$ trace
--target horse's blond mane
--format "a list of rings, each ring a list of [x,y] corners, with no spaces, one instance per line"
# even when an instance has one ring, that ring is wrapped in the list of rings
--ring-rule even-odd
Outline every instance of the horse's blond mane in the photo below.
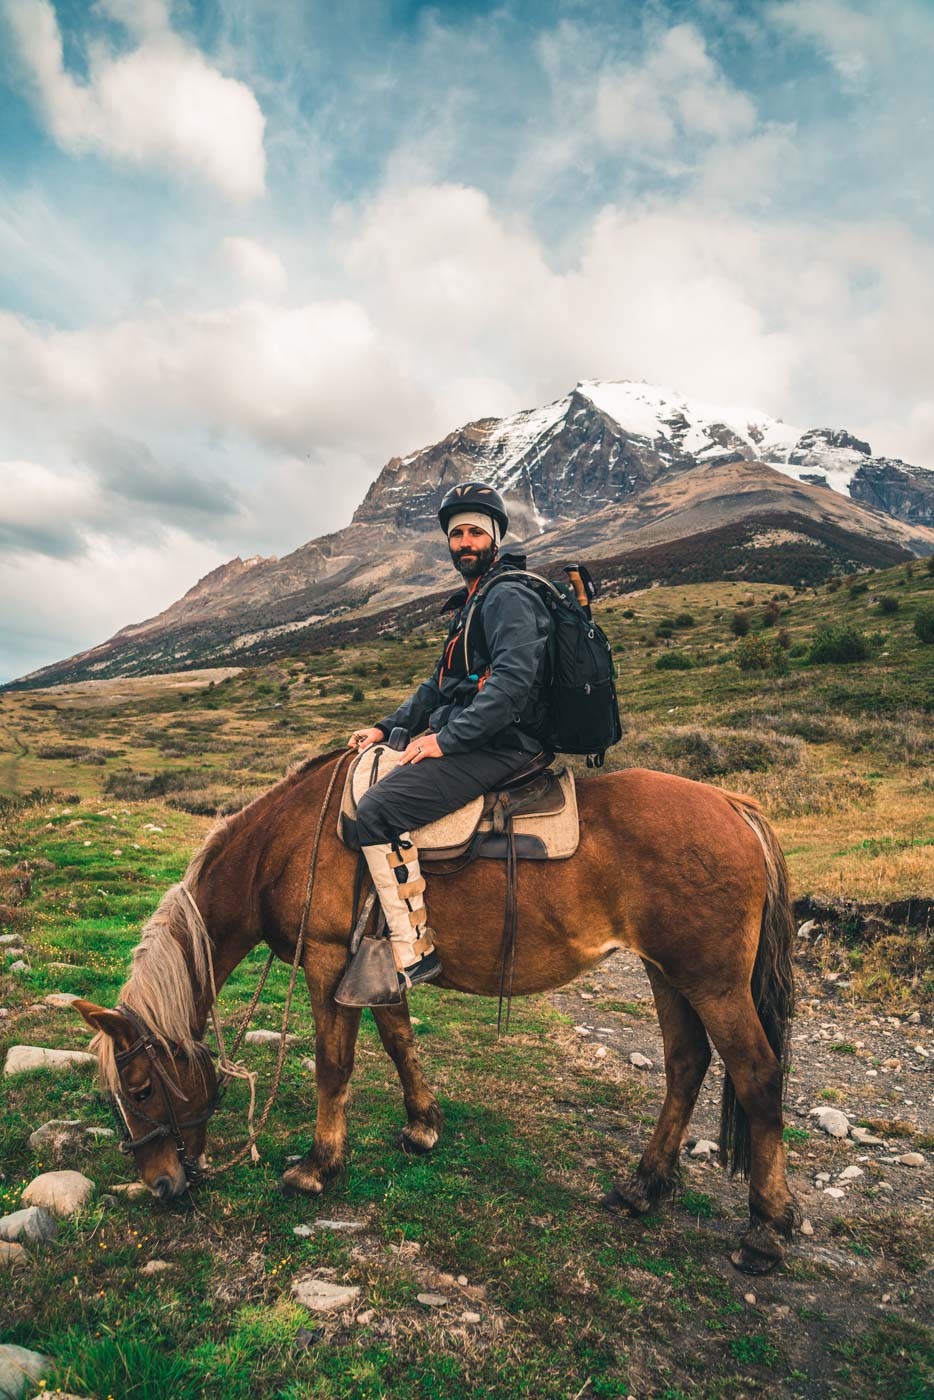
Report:
[[[295,784],[302,776],[334,755],[329,753],[311,758],[295,766],[280,782],[235,814],[223,819],[213,828],[189,864],[182,881],[170,887],[143,928],[140,939],[133,952],[130,972],[117,1000],[136,1013],[162,1045],[176,1044],[188,1055],[194,1054],[197,1001],[208,989],[209,933],[192,900],[197,898],[197,884],[207,862],[225,846],[231,837],[250,821],[257,805]],[[101,1082],[110,1093],[120,1086],[112,1038],[101,1031],[91,1040],[91,1049],[98,1054]]]

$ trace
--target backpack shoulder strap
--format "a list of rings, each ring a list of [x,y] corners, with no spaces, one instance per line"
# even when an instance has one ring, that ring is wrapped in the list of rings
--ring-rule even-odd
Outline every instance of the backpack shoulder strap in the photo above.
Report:
[[[541,584],[556,599],[560,601],[562,596],[559,591],[549,580],[528,570],[508,569],[496,574],[478,588],[470,601],[463,630],[463,648],[466,671],[470,673],[469,652],[469,635],[471,623],[483,599],[497,583],[510,580],[535,581],[532,585],[534,593],[542,594]]]

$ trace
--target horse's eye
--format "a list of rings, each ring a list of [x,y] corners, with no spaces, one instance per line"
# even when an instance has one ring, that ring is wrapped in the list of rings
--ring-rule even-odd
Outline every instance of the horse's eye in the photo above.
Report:
[[[152,1084],[148,1084],[139,1090],[132,1092],[132,1096],[135,1101],[141,1103],[147,1101],[152,1094],[153,1090]]]

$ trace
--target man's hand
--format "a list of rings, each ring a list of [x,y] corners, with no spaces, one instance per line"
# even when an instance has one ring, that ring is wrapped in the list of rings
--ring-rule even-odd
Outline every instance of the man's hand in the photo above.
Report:
[[[417,763],[426,758],[439,758],[443,756],[437,737],[434,733],[428,733],[411,742],[403,753],[399,762],[399,766],[412,762]]]
[[[373,744],[382,742],[385,737],[382,729],[378,727],[358,729],[350,737],[348,741],[348,747],[361,750]]]

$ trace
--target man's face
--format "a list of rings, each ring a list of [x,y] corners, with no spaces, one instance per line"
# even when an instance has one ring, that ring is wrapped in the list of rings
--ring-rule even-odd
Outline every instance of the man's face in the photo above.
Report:
[[[494,553],[493,536],[475,525],[458,525],[449,534],[449,548],[454,566],[467,581],[479,577],[491,564]]]

